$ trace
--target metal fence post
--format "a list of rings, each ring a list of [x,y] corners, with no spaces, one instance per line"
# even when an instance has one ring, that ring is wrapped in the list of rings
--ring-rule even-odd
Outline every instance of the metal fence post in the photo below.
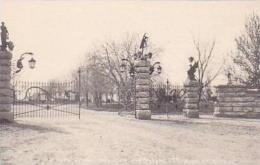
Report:
[[[81,116],[80,112],[81,108],[81,71],[79,67],[78,73],[79,75],[78,74],[79,82],[78,94],[79,96],[79,120],[80,118],[80,114]]]
[[[169,117],[168,112],[168,98],[169,100],[168,96],[168,92],[169,82],[167,78],[166,87],[166,109],[167,121]]]

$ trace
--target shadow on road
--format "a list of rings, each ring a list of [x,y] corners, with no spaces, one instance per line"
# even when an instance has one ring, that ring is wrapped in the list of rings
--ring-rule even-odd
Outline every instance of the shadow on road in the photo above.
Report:
[[[195,122],[188,120],[181,120],[175,119],[177,120],[173,119],[159,119],[155,118],[150,120],[153,121],[163,123],[170,124],[185,125],[204,125],[208,123],[197,122]]]
[[[0,125],[0,130],[1,132],[5,131],[9,132],[13,132],[27,130],[37,131],[39,133],[51,132],[62,133],[68,133],[66,132],[65,132],[60,129],[51,127],[35,125],[31,124],[27,124],[15,122],[12,123],[8,122],[1,122]]]

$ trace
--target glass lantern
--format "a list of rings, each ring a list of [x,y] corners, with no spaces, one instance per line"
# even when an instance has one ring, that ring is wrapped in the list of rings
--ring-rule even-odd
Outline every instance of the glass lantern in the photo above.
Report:
[[[27,62],[29,62],[29,66],[32,70],[33,69],[35,68],[36,60],[34,58],[32,58]]]

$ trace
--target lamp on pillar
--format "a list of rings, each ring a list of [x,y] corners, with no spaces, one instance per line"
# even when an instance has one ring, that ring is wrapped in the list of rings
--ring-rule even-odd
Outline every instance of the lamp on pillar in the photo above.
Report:
[[[134,63],[127,59],[121,59],[121,63],[122,62],[120,66],[120,70],[122,73],[126,72],[129,67],[129,70],[128,71],[130,76],[133,77],[134,77],[136,73],[135,68],[135,67]]]
[[[35,68],[36,60],[33,58],[32,57],[29,61],[28,60],[29,64],[30,69],[34,69]]]
[[[23,68],[23,63],[22,63],[26,56],[31,56],[35,55],[31,52],[26,52],[22,54],[21,54],[19,59],[17,61],[17,68],[18,68],[15,72],[15,73],[19,73]],[[36,61],[32,56],[31,59],[28,61],[30,69],[34,69],[35,67]]]
[[[22,62],[25,58],[27,56],[33,56],[33,53],[29,52],[27,52],[23,53],[17,61],[17,67],[18,69],[14,72],[12,76],[11,75],[12,71],[11,64],[12,55],[11,51],[14,49],[14,45],[12,41],[9,40],[9,33],[6,26],[4,22],[2,22],[0,27],[1,31],[1,40],[0,59],[1,63],[0,68],[1,71],[5,71],[0,73],[0,79],[1,79],[0,83],[1,87],[0,92],[1,97],[0,100],[0,121],[2,120],[13,121],[14,117],[14,115],[11,111],[11,106],[15,97],[15,93],[14,86],[13,84],[13,88],[10,88],[11,84],[11,80],[13,79],[15,74],[20,72],[22,70],[23,66]],[[28,61],[29,63],[29,67],[33,69],[35,66],[36,60],[32,58]]]
[[[160,65],[160,62],[155,62],[154,64],[150,66],[150,75],[152,75],[154,73],[161,74],[162,68]]]
[[[123,73],[127,70],[127,66],[129,66],[129,72],[130,76],[135,78],[135,106],[135,114],[137,119],[151,119],[151,111],[149,105],[150,103],[149,92],[151,76],[153,74],[160,74],[162,70],[162,67],[160,66],[160,62],[156,62],[152,65],[151,66],[150,61],[154,55],[150,52],[146,53],[146,52],[148,37],[145,33],[141,41],[140,47],[140,49],[136,54],[135,52],[134,57],[133,62],[127,59],[122,59],[122,64],[120,65],[120,69]]]

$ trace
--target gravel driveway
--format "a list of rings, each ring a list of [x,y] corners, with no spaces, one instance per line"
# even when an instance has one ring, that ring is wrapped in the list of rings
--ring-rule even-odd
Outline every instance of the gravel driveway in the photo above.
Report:
[[[53,165],[63,165],[82,164],[101,165],[105,164],[122,165],[127,165],[131,164],[136,165],[162,165],[166,164],[173,165],[224,165],[255,165],[260,164],[260,120],[248,119],[234,119],[214,118],[210,116],[202,115],[200,119],[190,119],[180,116],[171,116],[167,121],[165,116],[161,115],[153,116],[153,120],[147,121],[137,120],[130,116],[119,116],[115,113],[91,111],[91,110],[82,111],[81,120],[68,118],[56,119],[18,119],[14,124],[0,124],[0,165],[19,165],[23,164],[44,165],[48,164]]]

